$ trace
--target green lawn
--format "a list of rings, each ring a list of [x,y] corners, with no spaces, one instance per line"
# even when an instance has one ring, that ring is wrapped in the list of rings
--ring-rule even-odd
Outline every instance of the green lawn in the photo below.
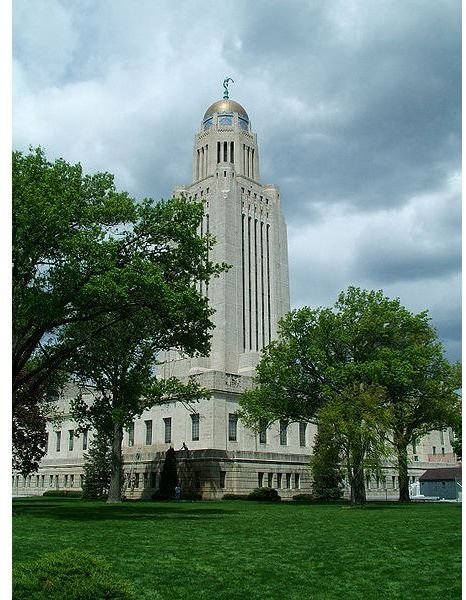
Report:
[[[373,503],[364,508],[351,508],[346,505],[303,505],[288,503],[269,504],[238,501],[179,503],[140,502],[116,505],[57,498],[16,499],[13,504],[13,555],[15,561],[39,558],[43,553],[71,547],[90,551],[111,561],[114,570],[134,583],[141,600],[205,599],[218,600],[397,599],[460,599],[460,553],[461,509],[457,504],[421,504],[405,505]]]

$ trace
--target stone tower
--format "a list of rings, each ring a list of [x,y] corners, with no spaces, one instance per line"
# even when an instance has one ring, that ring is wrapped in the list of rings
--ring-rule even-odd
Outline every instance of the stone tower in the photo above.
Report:
[[[245,109],[238,103],[229,99],[227,90],[224,98],[212,104],[204,114],[199,132],[195,135],[193,157],[193,182],[188,186],[175,187],[174,195],[205,202],[205,212],[200,233],[211,232],[216,240],[211,259],[231,265],[230,270],[211,281],[205,292],[215,312],[210,356],[187,360],[172,354],[166,375],[186,376],[211,370],[240,375],[252,375],[259,359],[261,350],[276,336],[278,320],[289,310],[289,288],[286,228],[280,205],[280,194],[277,186],[261,184],[259,176],[259,154],[256,134],[252,130],[250,119]]]

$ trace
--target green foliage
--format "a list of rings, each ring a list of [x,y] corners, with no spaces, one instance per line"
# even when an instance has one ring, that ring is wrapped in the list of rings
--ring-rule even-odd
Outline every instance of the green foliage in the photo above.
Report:
[[[149,199],[137,203],[125,193],[116,192],[111,174],[84,175],[80,165],[71,165],[60,159],[51,164],[40,148],[25,154],[13,152],[13,432],[15,467],[25,472],[34,468],[45,452],[45,433],[46,411],[43,403],[49,388],[58,389],[70,372],[112,395],[115,390],[115,378],[120,382],[120,394],[130,390],[135,398],[143,390],[157,398],[162,394],[159,384],[149,385],[147,364],[160,351],[176,348],[188,355],[209,353],[212,308],[199,291],[198,282],[206,282],[226,268],[209,260],[213,239],[210,235],[198,236],[197,229],[203,214],[203,205],[182,199],[155,202]],[[116,400],[114,415],[118,423],[128,417]],[[116,377],[108,377],[115,365],[120,366]]]
[[[362,504],[366,501],[365,484],[366,475],[375,474],[381,476],[382,461],[390,455],[390,450],[386,441],[386,433],[389,422],[388,417],[389,411],[384,405],[384,389],[376,386],[353,385],[342,391],[341,395],[329,401],[318,411],[318,423],[323,434],[333,448],[337,448],[342,459],[343,466],[351,488],[351,501],[355,504]]]
[[[333,500],[341,498],[343,494],[343,479],[340,466],[341,456],[340,447],[336,440],[331,429],[325,423],[321,422],[316,435],[310,464],[311,464],[313,498],[326,499],[324,500],[332,499]]]
[[[50,600],[60,600],[64,598],[71,600],[135,600],[136,596],[129,583],[113,573],[108,563],[90,553],[69,548],[58,552],[47,554],[36,560],[15,563],[13,567],[13,600],[41,600],[45,597]]]
[[[271,501],[273,502],[282,500],[278,493],[276,489],[263,487],[264,488],[256,488],[251,492],[247,496],[246,500],[261,501]]]
[[[315,496],[311,494],[297,494],[292,497],[293,502],[294,501],[304,503],[309,503],[316,502],[316,499],[317,500]]]
[[[83,498],[90,499],[104,499],[108,497],[108,493],[111,477],[111,450],[109,436],[104,433],[95,434],[89,445],[89,451],[84,456],[84,468]]]
[[[459,412],[459,403],[456,391],[459,387],[459,367],[445,360],[442,347],[426,313],[413,314],[401,305],[398,299],[389,299],[380,291],[367,291],[352,287],[340,294],[333,308],[300,308],[286,315],[279,324],[279,337],[266,348],[257,370],[256,387],[242,395],[240,416],[246,424],[258,428],[261,420],[269,422],[279,419],[295,421],[316,421],[320,409],[329,406],[339,425],[338,435],[346,442],[352,465],[346,464],[352,473],[357,462],[358,481],[364,468],[374,466],[385,453],[385,443],[376,439],[382,436],[396,449],[400,478],[400,500],[407,494],[407,447],[415,439],[434,429],[456,422]],[[344,399],[355,406],[355,415],[346,408]],[[354,420],[355,429],[351,425],[346,419]]]
[[[159,491],[160,497],[162,499],[169,499],[174,497],[175,488],[178,482],[178,478],[176,460],[176,452],[171,446],[166,453],[165,460],[161,472]]]
[[[46,497],[79,498],[83,497],[83,493],[81,491],[73,490],[47,490],[41,495]]]

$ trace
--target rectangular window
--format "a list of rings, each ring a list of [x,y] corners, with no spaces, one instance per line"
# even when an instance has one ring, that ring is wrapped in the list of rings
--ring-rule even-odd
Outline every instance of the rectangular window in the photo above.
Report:
[[[264,444],[268,443],[267,442],[267,422],[263,419],[261,419],[259,423],[260,430],[259,433],[259,443]]]
[[[152,420],[146,420],[145,423],[145,444],[147,445],[151,445],[152,443]]]
[[[70,487],[74,487],[74,474],[71,474],[70,477]]]
[[[305,447],[306,445],[306,435],[307,423],[301,423],[303,422],[299,423],[299,442],[301,447]]]
[[[170,417],[162,419],[164,420],[165,437],[164,435],[165,443],[171,443],[172,439],[172,419],[173,418]]]
[[[282,475],[281,473],[277,473],[277,489],[280,489],[282,484]]]
[[[286,473],[286,488],[289,489],[291,488],[291,473]]]
[[[442,446],[441,451],[442,455],[446,454],[445,453],[445,448],[443,447]]]
[[[299,473],[295,473],[294,477],[295,481],[295,487],[296,489],[300,489],[300,475]]]
[[[88,444],[88,431],[87,429],[83,431],[82,436],[82,450],[87,450]]]
[[[40,476],[38,475],[36,475],[36,487],[39,487]]]
[[[60,452],[61,448],[61,431],[56,431],[56,452]]]
[[[220,476],[219,485],[221,489],[225,488],[226,474],[226,472],[224,471],[220,471]]]
[[[69,436],[68,441],[68,447],[69,451],[72,451],[74,447],[74,430],[69,430],[68,432]]]
[[[228,437],[229,441],[237,441],[237,422],[238,418],[236,414],[232,413],[229,413],[228,428]]]
[[[280,420],[280,445],[287,445],[287,431],[288,425],[286,421],[284,421]]]
[[[191,415],[192,435],[192,440],[194,441],[198,441],[199,439],[199,421],[200,417],[199,414],[193,414]]]
[[[45,486],[45,475],[42,475],[41,478],[41,487],[44,488]]]
[[[271,488],[273,487],[273,473],[268,473],[268,487]]]
[[[436,455],[434,454],[436,454],[436,448],[434,445],[432,448],[432,454]]]
[[[394,476],[392,476],[392,486],[395,491],[397,488],[396,481],[396,477]]]
[[[264,472],[258,472],[258,486],[259,488],[263,487]]]
[[[53,475],[50,475],[49,478],[49,487],[53,487]]]
[[[132,422],[129,426],[127,432],[128,430],[128,446],[130,447],[134,446],[134,422]]]

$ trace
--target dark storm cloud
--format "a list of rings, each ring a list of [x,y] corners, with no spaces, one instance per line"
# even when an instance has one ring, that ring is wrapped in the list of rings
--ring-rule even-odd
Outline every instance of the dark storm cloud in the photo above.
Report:
[[[411,194],[426,190],[459,166],[460,130],[460,4],[449,2],[410,2],[402,3],[356,3],[358,9],[352,13],[341,3],[342,13],[337,12],[338,2],[300,3],[300,11],[295,3],[256,3],[256,12],[251,15],[242,14],[241,51],[235,50],[233,43],[225,44],[225,53],[237,70],[269,80],[271,93],[279,104],[285,96],[296,98],[300,103],[295,112],[277,105],[272,128],[264,121],[272,115],[262,112],[254,118],[257,126],[266,131],[264,144],[274,152],[264,164],[263,175],[270,180],[269,173],[285,172],[294,181],[286,211],[291,219],[301,215],[303,195],[309,202],[318,201],[351,203],[356,210],[373,210],[382,206],[403,204]],[[328,107],[328,113],[319,113],[319,107]],[[278,142],[286,136],[287,148]]]

